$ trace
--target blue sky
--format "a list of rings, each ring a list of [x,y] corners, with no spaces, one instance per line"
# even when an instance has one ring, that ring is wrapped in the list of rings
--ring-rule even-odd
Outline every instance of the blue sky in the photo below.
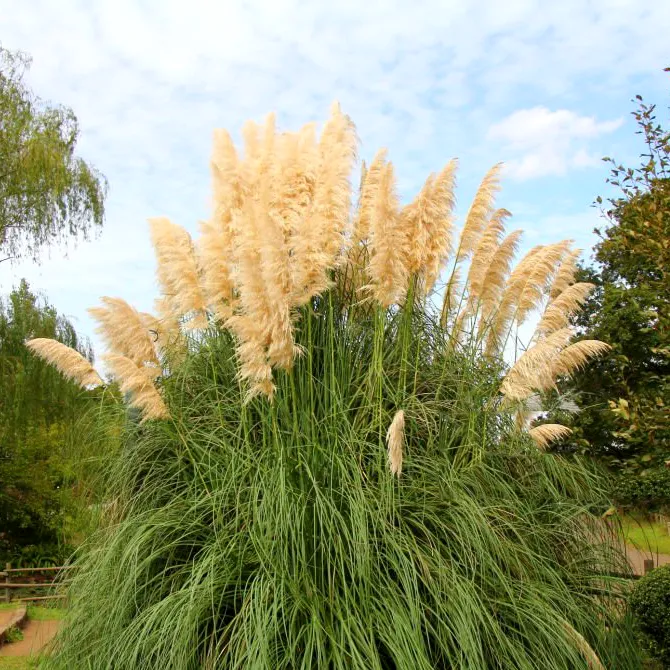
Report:
[[[460,162],[458,189],[459,212],[464,213],[480,178],[498,160],[506,163],[504,186],[498,202],[514,214],[510,227],[525,229],[524,247],[569,237],[588,252],[599,217],[590,204],[599,193],[606,196],[604,154],[634,165],[641,149],[631,114],[635,93],[658,103],[660,116],[667,118],[670,77],[661,70],[670,64],[670,3],[645,0],[479,0],[377,0],[332,2],[288,0],[188,0],[0,0],[0,41],[6,48],[26,50],[34,59],[28,82],[41,97],[73,107],[81,123],[80,153],[105,173],[111,183],[105,230],[96,240],[53,251],[40,264],[0,265],[0,291],[5,292],[23,276],[89,336],[94,328],[85,311],[104,295],[120,296],[142,309],[151,309],[156,291],[146,218],[165,214],[195,233],[198,220],[208,216],[209,177],[208,164],[212,129],[225,126],[236,138],[244,120],[277,111],[279,126],[294,129],[308,121],[326,119],[330,102],[336,98],[357,125],[363,159],[385,145],[397,169],[402,197],[410,200],[427,175],[456,155]]]

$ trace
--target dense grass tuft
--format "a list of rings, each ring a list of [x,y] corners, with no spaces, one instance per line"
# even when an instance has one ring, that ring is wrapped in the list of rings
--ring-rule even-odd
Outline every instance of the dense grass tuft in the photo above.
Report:
[[[129,416],[122,451],[108,472],[108,518],[79,556],[68,618],[52,655],[42,661],[45,669],[109,670],[229,668],[426,670],[435,668],[569,670],[588,667],[584,652],[575,642],[574,630],[582,635],[605,667],[632,669],[640,666],[628,619],[620,617],[619,582],[598,574],[623,568],[622,558],[598,531],[597,514],[607,507],[600,479],[579,461],[541,453],[499,408],[500,369],[465,346],[456,346],[424,310],[372,311],[356,314],[339,306],[333,293],[303,308],[296,339],[305,350],[292,371],[277,373],[274,402],[258,398],[247,404],[238,380],[233,338],[225,331],[212,329],[202,336],[183,365],[164,381],[163,395],[172,419],[141,424]],[[398,409],[405,412],[405,450],[401,477],[390,475],[384,435]]]

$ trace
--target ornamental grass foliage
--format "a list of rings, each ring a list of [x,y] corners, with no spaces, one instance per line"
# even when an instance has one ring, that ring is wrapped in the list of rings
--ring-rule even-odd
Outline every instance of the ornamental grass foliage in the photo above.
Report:
[[[105,475],[107,503],[99,529],[77,556],[67,622],[43,667],[84,670],[235,668],[307,669],[552,668],[635,668],[638,654],[621,603],[621,583],[602,574],[625,569],[617,548],[600,530],[596,513],[605,507],[599,478],[580,461],[548,455],[543,448],[570,430],[553,424],[527,431],[525,402],[608,349],[600,342],[571,343],[567,316],[578,308],[590,288],[573,282],[576,252],[568,241],[536,247],[513,268],[520,231],[506,233],[507,210],[495,208],[501,166],[494,166],[484,178],[458,234],[454,217],[456,162],[431,175],[412,202],[401,207],[392,164],[383,150],[362,170],[359,189],[351,188],[357,145],[353,122],[335,105],[320,134],[312,123],[295,132],[277,132],[272,115],[262,126],[249,122],[243,127],[243,150],[238,153],[227,131],[216,131],[212,158],[213,212],[197,240],[167,218],[150,220],[161,292],[154,314],[140,313],[119,298],[105,298],[91,311],[109,348],[106,360],[130,407],[123,429],[123,447]],[[99,381],[81,361],[41,342],[32,342],[31,349],[86,386]],[[538,309],[543,317],[531,344],[510,369],[502,355],[516,328]]]

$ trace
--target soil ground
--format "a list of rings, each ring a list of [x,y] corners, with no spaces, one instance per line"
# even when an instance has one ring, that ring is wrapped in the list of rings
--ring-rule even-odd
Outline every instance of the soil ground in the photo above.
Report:
[[[0,647],[0,657],[7,657],[28,656],[36,654],[54,637],[62,621],[39,621],[29,620],[23,629],[24,640],[8,644],[5,644]],[[0,612],[0,616],[6,614],[5,612]]]
[[[670,564],[670,555],[653,553],[649,551],[644,551],[631,547],[629,544],[626,549],[628,559],[635,574],[642,575],[644,574],[644,559],[652,559],[654,563],[654,567],[659,567],[663,565]]]

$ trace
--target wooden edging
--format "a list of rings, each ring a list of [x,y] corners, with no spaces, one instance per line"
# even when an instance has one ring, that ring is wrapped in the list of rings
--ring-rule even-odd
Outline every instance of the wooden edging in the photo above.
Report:
[[[30,573],[34,572],[55,571],[60,571],[73,569],[75,566],[69,565],[71,566],[42,567],[44,568],[14,568],[6,569],[0,572],[0,576],[7,576],[7,573]]]
[[[6,583],[1,586],[4,588],[22,588],[27,589],[38,588],[51,587],[55,586],[55,584],[51,582],[43,582],[41,583]],[[66,582],[59,582],[57,585],[60,586],[66,586],[70,583]]]

